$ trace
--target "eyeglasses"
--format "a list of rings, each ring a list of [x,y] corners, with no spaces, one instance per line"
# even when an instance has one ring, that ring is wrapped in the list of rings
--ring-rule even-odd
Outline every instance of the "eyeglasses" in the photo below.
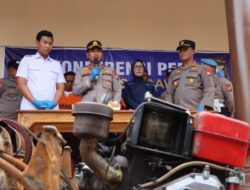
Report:
[[[142,69],[144,67],[141,65],[135,65],[134,69],[135,68],[138,69]]]

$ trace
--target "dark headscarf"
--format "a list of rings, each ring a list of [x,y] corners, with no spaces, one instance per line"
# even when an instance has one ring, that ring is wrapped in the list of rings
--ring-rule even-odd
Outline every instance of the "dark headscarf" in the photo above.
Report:
[[[133,78],[134,79],[138,79],[136,80],[143,79],[143,75],[140,77],[135,76],[134,71],[135,64],[138,62],[140,62],[143,67],[144,71],[146,69],[144,64],[142,60],[138,59],[134,61],[131,65],[131,74]]]

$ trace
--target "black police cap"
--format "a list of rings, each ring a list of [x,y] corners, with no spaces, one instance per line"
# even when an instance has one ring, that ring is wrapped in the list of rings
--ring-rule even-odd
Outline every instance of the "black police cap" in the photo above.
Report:
[[[87,47],[87,50],[91,50],[95,48],[96,47],[102,49],[102,45],[100,41],[96,40],[93,40],[89,42],[86,47]]]
[[[182,48],[192,47],[190,48],[195,49],[195,42],[191,40],[183,40],[179,42],[179,45],[176,50],[178,51]]]

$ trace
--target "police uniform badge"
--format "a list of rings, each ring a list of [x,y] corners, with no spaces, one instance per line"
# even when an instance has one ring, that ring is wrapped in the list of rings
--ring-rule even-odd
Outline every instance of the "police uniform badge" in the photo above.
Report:
[[[7,89],[7,93],[8,95],[12,95],[15,94],[15,88],[13,87],[8,87]]]
[[[232,85],[229,83],[227,83],[225,84],[228,92],[231,92],[232,90]]]
[[[208,76],[212,76],[211,70],[209,68],[205,67],[204,68],[205,74]]]
[[[9,101],[13,101],[17,100],[18,96],[19,96],[17,86],[16,86],[13,84],[7,84],[5,88],[5,91],[2,96],[3,97],[7,100]]]
[[[188,80],[189,84],[194,84],[195,81],[194,78],[189,78]]]

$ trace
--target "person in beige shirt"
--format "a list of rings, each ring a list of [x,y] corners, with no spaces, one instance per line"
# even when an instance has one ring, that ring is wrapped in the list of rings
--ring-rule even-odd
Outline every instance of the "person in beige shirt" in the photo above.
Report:
[[[78,95],[82,96],[81,101],[85,101],[105,103],[106,105],[110,101],[116,102],[120,102],[121,96],[121,86],[119,78],[115,70],[112,68],[104,66],[101,62],[103,57],[102,45],[100,41],[94,40],[87,43],[87,49],[86,56],[90,62],[89,65],[78,70],[76,74],[73,86],[73,93],[78,96]]]
[[[220,113],[224,115],[233,117],[235,108],[234,107],[234,101],[233,88],[232,84],[229,80],[225,78],[223,70],[217,68],[217,62],[212,59],[201,59],[201,62],[205,64],[207,72],[209,72],[212,77],[213,77],[214,81],[215,92],[214,101],[214,108]]]
[[[215,98],[218,98],[220,103],[221,113],[222,114],[227,116],[234,117],[235,111],[234,95],[232,82],[227,79],[224,75],[224,71],[219,69],[220,70],[216,70],[217,85],[219,89],[220,90],[216,90]]]
[[[213,109],[213,103],[215,90],[214,89],[213,79],[206,72],[203,64],[197,64],[194,59],[195,49],[195,42],[188,40],[183,40],[179,42],[179,46],[177,47],[182,65],[171,72],[168,83],[167,92],[168,94],[166,100],[177,105],[187,108],[191,111],[198,111],[206,109]]]

